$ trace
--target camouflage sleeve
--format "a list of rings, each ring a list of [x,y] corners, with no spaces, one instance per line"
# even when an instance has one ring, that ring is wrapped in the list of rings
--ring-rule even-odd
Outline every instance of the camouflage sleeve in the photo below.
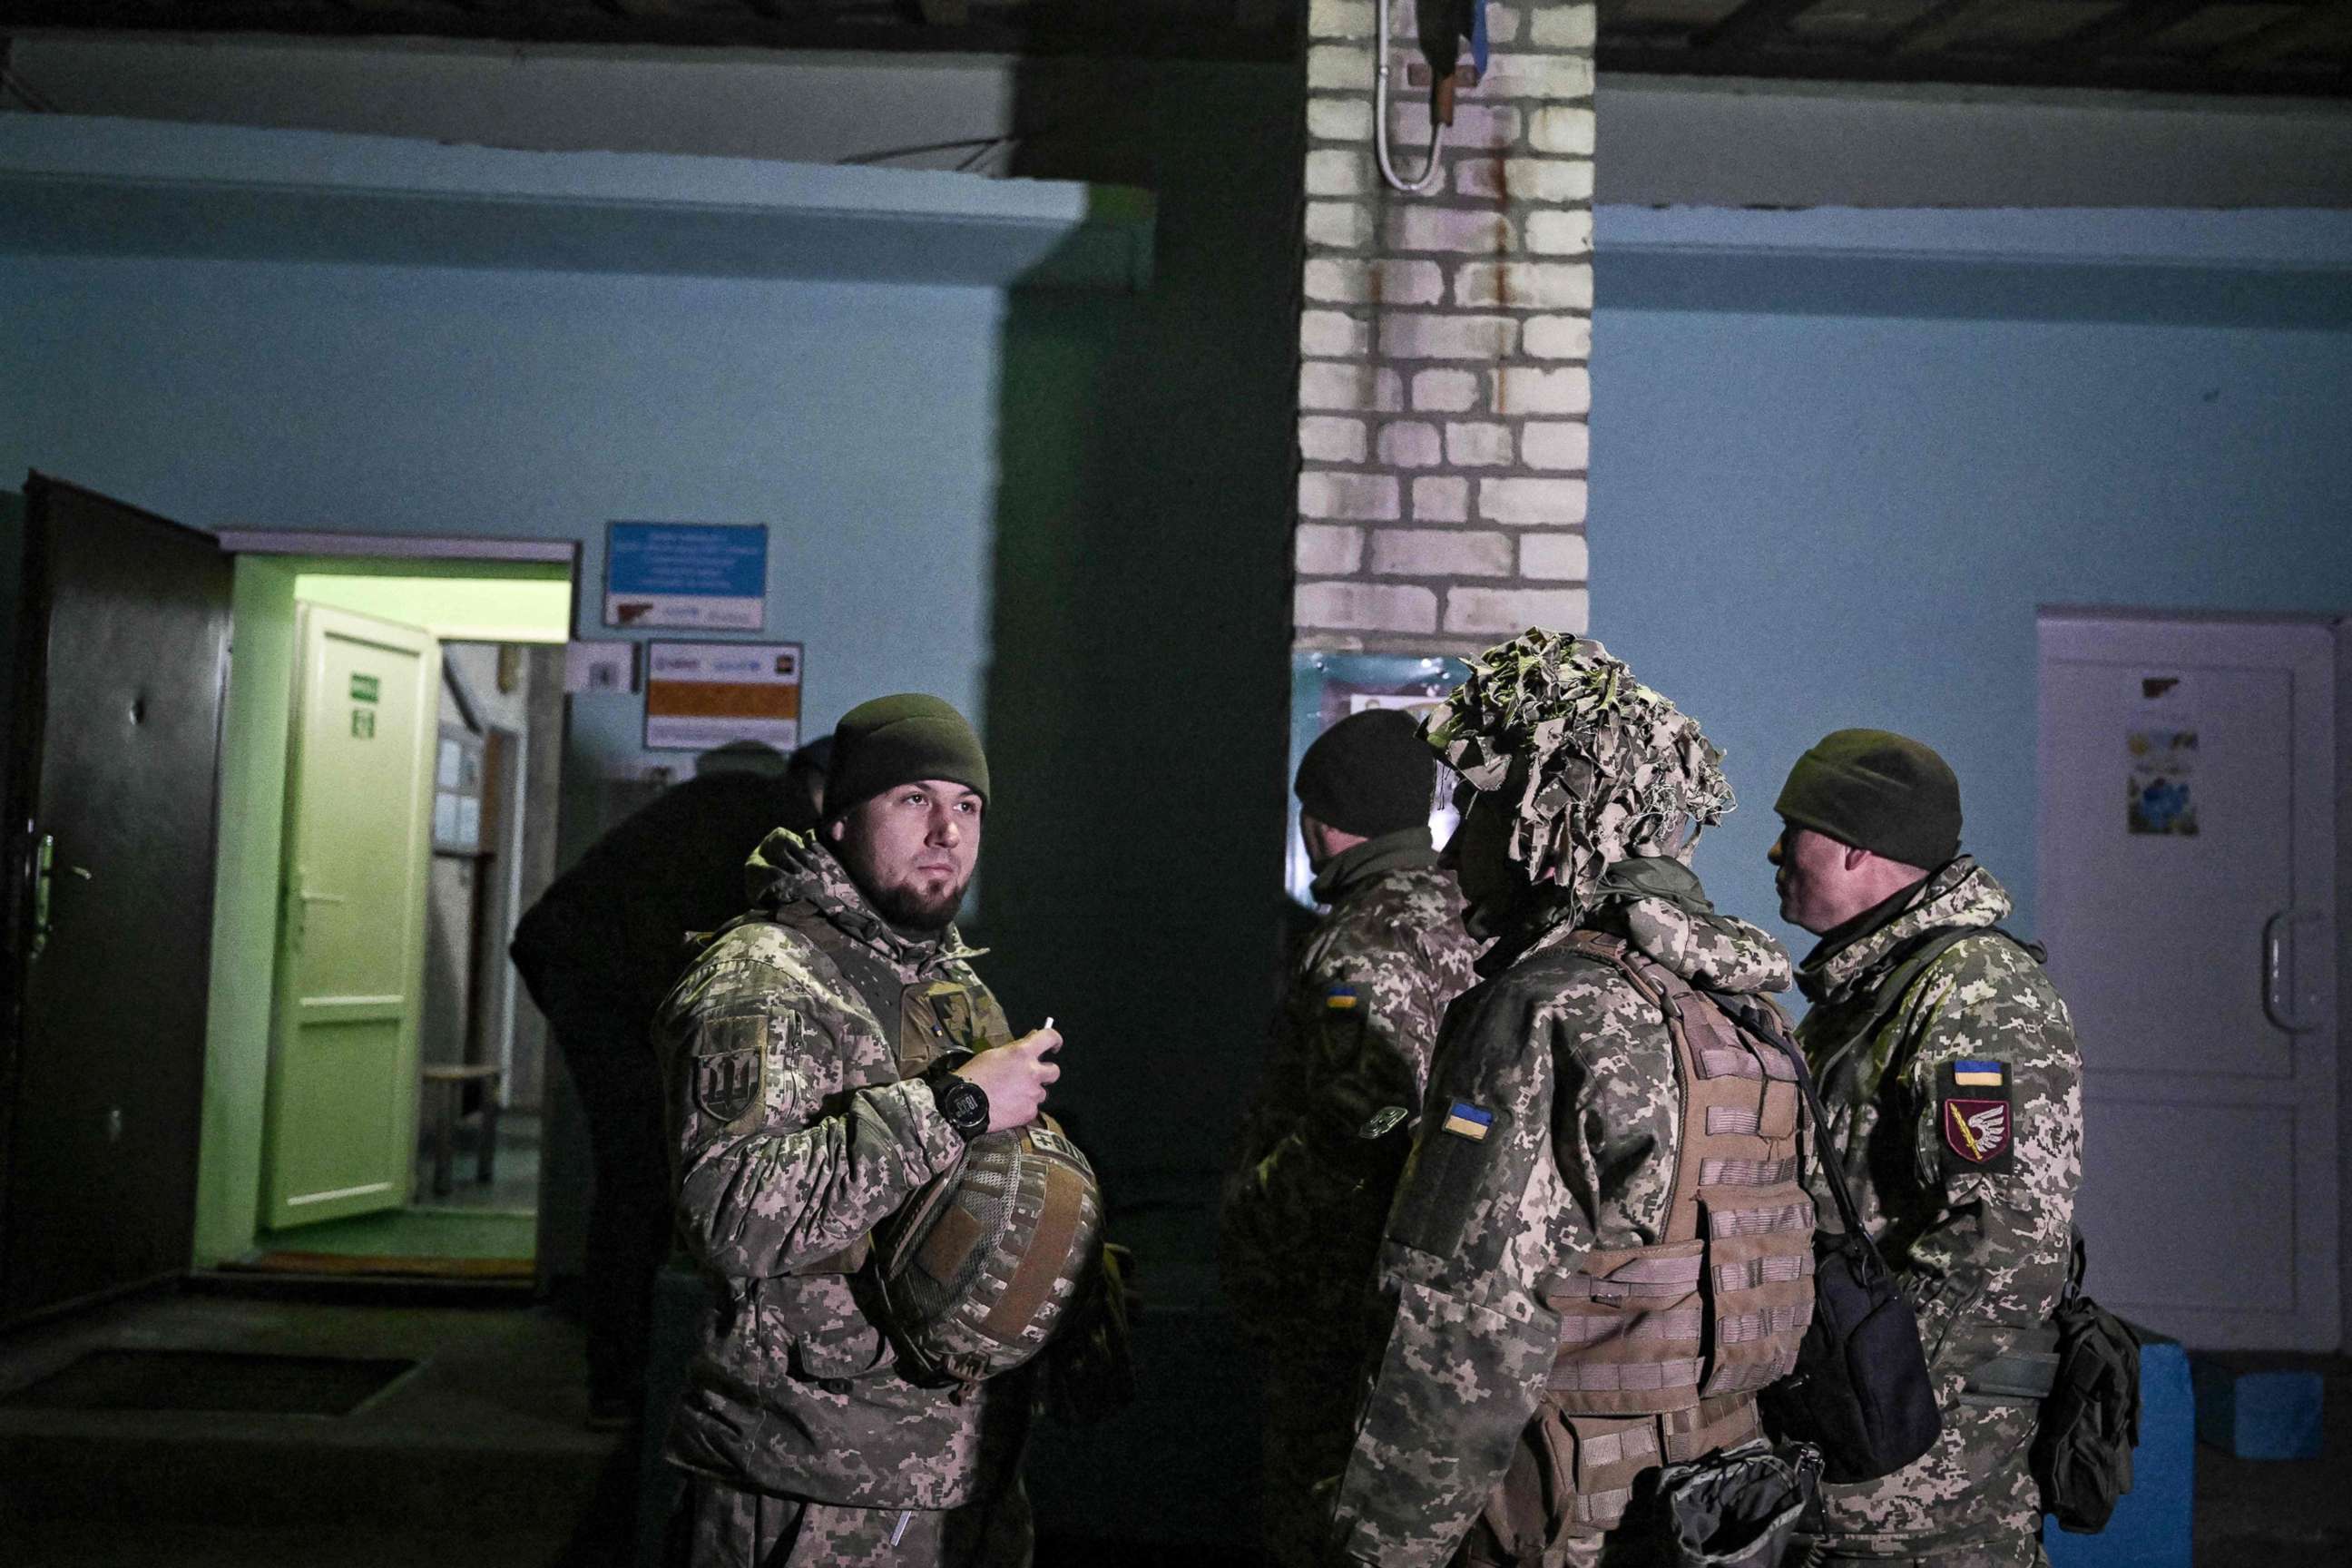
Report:
[[[816,1063],[846,1055],[845,1033],[861,1026],[799,974],[777,965],[737,959],[690,974],[656,1027],[668,1079],[680,1237],[703,1265],[729,1278],[763,1278],[791,1273],[855,1245],[924,1183],[959,1159],[963,1143],[939,1111],[927,1087],[909,1080],[874,1085],[828,1099],[817,1092]]]
[[[2069,1268],[2074,1197],[2081,1177],[2080,1060],[2066,1009],[2032,958],[2006,939],[1990,936],[1961,942],[1929,969],[1906,1002],[1905,1038],[1917,1042],[1903,1072],[1906,1097],[1916,1108],[1914,1152],[1921,1180],[1942,1198],[1918,1216],[1913,1235],[1889,1237],[1904,1263],[1904,1288],[1920,1311],[1922,1340],[1933,1354],[1956,1327],[1969,1322],[2040,1323],[2053,1308]]]
[[[1338,1496],[1335,1531],[1346,1557],[1391,1568],[1423,1568],[1446,1561],[1507,1468],[1515,1444],[1537,1408],[1558,1344],[1558,1319],[1537,1292],[1543,1276],[1591,1247],[1591,1226],[1558,1180],[1553,1146],[1556,1091],[1570,1105],[1582,1095],[1578,1084],[1555,1085],[1556,1060],[1540,1000],[1503,984],[1458,1003],[1436,1051],[1423,1121],[1390,1220],[1382,1258],[1383,1286],[1394,1313]]]

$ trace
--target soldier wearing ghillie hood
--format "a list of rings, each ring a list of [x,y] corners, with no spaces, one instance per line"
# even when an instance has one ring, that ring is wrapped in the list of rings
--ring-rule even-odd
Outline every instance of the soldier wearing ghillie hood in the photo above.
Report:
[[[2074,1199],[2081,1177],[2081,1064],[2070,1017],[2032,948],[2000,929],[2011,902],[1991,873],[1960,850],[1959,783],[1942,757],[1917,741],[1879,730],[1843,730],[1826,736],[1799,760],[1775,805],[1785,826],[1771,851],[1785,918],[1822,939],[1797,973],[1812,1007],[1799,1029],[1864,1219],[1916,1313],[1943,1422],[1937,1444],[1910,1466],[1875,1481],[1824,1489],[1824,1563],[1952,1568],[2020,1568],[2047,1563],[2038,1540],[2042,1510],[2031,1463],[2039,1394],[2047,1391],[2056,1335],[2046,1326],[2069,1279]]]
[[[1334,1546],[1341,1559],[1406,1568],[1446,1563],[1587,1564],[1641,1528],[1627,1512],[1655,1472],[1757,1439],[1756,1390],[1789,1371],[1811,1314],[1813,1209],[1797,1178],[1801,1096],[1790,1059],[1748,1026],[1790,979],[1787,957],[1763,931],[1716,911],[1688,866],[1695,837],[1734,805],[1717,750],[1688,718],[1591,640],[1533,632],[1488,651],[1427,727],[1427,741],[1465,780],[1466,816],[1450,847],[1475,929],[1494,941],[1476,966],[1483,980],[1447,1011],[1410,1162],[1386,1226],[1379,1279],[1390,1322],[1337,1498]]]
[[[1262,1502],[1265,1556],[1278,1568],[1308,1568],[1319,1560],[1324,1520],[1313,1489],[1345,1463],[1368,1332],[1364,1298],[1410,1134],[1408,1108],[1417,1106],[1445,1006],[1472,984],[1478,943],[1463,926],[1464,900],[1431,840],[1438,764],[1408,713],[1374,710],[1351,715],[1327,730],[1305,753],[1296,780],[1302,835],[1316,872],[1312,894],[1327,910],[1292,967],[1263,1087],[1241,1133],[1239,1159],[1224,1190],[1220,1238],[1221,1277],[1242,1329],[1268,1352]]]

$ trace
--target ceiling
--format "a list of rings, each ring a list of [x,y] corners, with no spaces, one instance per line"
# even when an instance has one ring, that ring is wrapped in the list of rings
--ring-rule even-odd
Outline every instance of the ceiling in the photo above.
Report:
[[[2352,5],[2341,0],[1600,0],[1599,64],[1604,71],[1872,82],[1923,82],[2352,97]],[[343,37],[399,35],[524,41],[1284,59],[1297,48],[1302,0],[0,0],[0,28],[87,31],[257,32]]]

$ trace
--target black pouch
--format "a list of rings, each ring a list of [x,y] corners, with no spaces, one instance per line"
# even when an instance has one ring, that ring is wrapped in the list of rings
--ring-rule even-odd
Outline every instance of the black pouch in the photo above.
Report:
[[[1825,1480],[1841,1484],[1873,1480],[1895,1472],[1926,1453],[1941,1432],[1940,1417],[1915,1315],[1864,1229],[1841,1165],[1822,1142],[1828,1122],[1801,1051],[1775,1029],[1766,1036],[1793,1061],[1814,1131],[1812,1142],[1843,1227],[1840,1233],[1815,1232],[1814,1310],[1791,1375],[1760,1391],[1758,1406],[1769,1432],[1821,1449]]]
[[[2105,1528],[2119,1498],[2133,1486],[2133,1453],[2140,1435],[2139,1336],[2131,1327],[2080,1291],[2084,1267],[2084,1243],[2076,1236],[2071,1278],[2053,1319],[2057,1335],[2057,1363],[2053,1384],[2042,1405],[2030,1459],[2045,1510],[2068,1532],[2093,1533]]]
[[[1759,1438],[1689,1461],[1643,1473],[1619,1534],[1642,1544],[1629,1558],[1647,1568],[1776,1568],[1788,1554],[1801,1519],[1817,1496],[1822,1456],[1809,1446],[1797,1443],[1782,1452]],[[1629,1559],[1620,1552],[1608,1558],[1612,1565]]]

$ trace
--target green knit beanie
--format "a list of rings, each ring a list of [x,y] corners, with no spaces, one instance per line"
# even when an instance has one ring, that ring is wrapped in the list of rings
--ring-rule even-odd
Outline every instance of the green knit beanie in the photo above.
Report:
[[[1935,751],[1919,742],[1885,731],[1850,728],[1828,734],[1797,761],[1774,806],[1785,821],[1905,864],[1933,870],[1958,853],[1962,817],[1958,783],[1952,770]]]
[[[951,705],[934,695],[902,693],[864,702],[842,718],[834,731],[832,764],[825,782],[824,803],[827,817],[838,817],[863,801],[901,784],[935,779],[961,784],[986,799],[991,790],[987,762],[979,737],[969,721]]]

